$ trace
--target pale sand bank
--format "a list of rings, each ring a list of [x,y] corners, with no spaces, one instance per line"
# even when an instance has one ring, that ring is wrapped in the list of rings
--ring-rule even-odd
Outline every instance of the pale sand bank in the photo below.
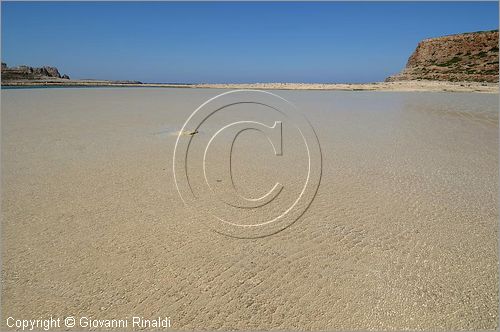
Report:
[[[427,81],[409,81],[383,82],[352,84],[326,84],[304,83],[259,83],[237,84],[179,84],[157,83],[128,83],[107,81],[89,80],[53,80],[49,81],[24,81],[3,83],[4,86],[93,86],[138,87],[191,88],[241,89],[288,90],[311,90],[366,91],[405,91],[410,92],[419,91],[442,92],[466,92],[499,93],[499,83],[459,82]]]
[[[498,95],[463,93],[381,93],[330,91],[276,91],[303,111],[315,129],[323,151],[323,179],[310,209],[293,225],[274,236],[250,240],[230,238],[211,231],[205,217],[196,216],[182,204],[173,181],[172,158],[176,135],[191,112],[206,100],[223,91],[208,89],[74,89],[17,89],[1,91],[2,147],[2,328],[8,316],[23,318],[86,316],[94,319],[169,316],[174,330],[224,329],[263,330],[476,330],[497,329],[498,314]],[[266,139],[253,131],[241,136],[234,147],[236,187],[251,198],[262,193],[277,179],[292,189],[305,163],[293,153],[294,140],[284,140],[282,159],[274,157]],[[224,114],[195,135],[202,140],[231,114]],[[265,116],[268,112],[258,109],[252,114]]]
[[[200,84],[195,87],[224,88],[233,89],[273,89],[296,90],[329,90],[352,91],[407,91],[411,92],[418,91],[443,92],[471,92],[498,93],[499,89],[498,83],[454,82],[428,81],[400,81],[396,82],[384,82],[353,84],[318,84],[296,83],[265,83],[243,84]]]

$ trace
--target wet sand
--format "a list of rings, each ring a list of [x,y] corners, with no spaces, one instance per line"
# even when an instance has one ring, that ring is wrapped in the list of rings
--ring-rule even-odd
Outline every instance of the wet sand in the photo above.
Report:
[[[221,329],[370,330],[485,330],[498,328],[498,95],[466,93],[307,91],[273,91],[293,103],[306,115],[317,134],[323,153],[322,181],[313,203],[297,222],[276,235],[255,239],[237,239],[213,232],[205,216],[196,215],[183,205],[173,180],[172,159],[176,135],[189,115],[202,103],[225,90],[205,89],[104,88],[82,89],[2,89],[1,137],[2,149],[2,328],[9,315],[21,319],[75,316],[109,320],[141,315],[146,318],[169,317],[175,330]],[[283,160],[273,157],[265,138],[249,131],[235,145],[235,180],[238,190],[253,198],[268,190],[261,189],[278,178],[291,188],[305,166],[284,140]],[[206,128],[197,134],[201,140],[208,136]]]

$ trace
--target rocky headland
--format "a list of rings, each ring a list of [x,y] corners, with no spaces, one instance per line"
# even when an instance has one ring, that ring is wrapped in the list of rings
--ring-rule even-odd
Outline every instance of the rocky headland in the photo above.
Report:
[[[1,67],[1,74],[2,82],[17,81],[44,80],[60,79],[64,80],[68,80],[71,78],[67,75],[61,75],[57,68],[49,66],[38,67],[34,67],[23,65],[15,67],[8,67],[7,64],[2,62]]]
[[[493,30],[453,35],[427,39],[420,42],[414,52],[409,58],[406,66],[402,72],[393,76],[388,77],[386,81],[428,80],[454,82],[462,81],[471,82],[499,82],[499,34],[498,30]]]
[[[48,66],[37,68],[26,66],[21,66],[10,68],[2,62],[2,86],[104,86],[131,87],[200,88],[235,89],[290,90],[336,90],[359,91],[422,91],[475,92],[498,93],[499,71],[499,34],[498,30],[462,34],[426,39],[420,42],[408,61],[405,69],[400,73],[389,77],[383,82],[351,84],[333,83],[242,83],[216,84],[212,83],[190,84],[162,83],[142,83],[138,81],[82,80],[70,79],[68,75],[61,75],[57,68]]]

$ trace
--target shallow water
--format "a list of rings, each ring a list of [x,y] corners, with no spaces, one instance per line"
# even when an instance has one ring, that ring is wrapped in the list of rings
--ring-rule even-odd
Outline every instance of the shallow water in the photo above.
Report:
[[[172,160],[177,133],[191,113],[201,104],[224,90],[198,89],[73,88],[69,89],[24,89],[2,90],[2,231],[3,269],[2,310],[4,317],[91,316],[99,319],[135,315],[147,317],[170,316],[174,329],[298,329],[302,330],[403,329],[496,329],[498,313],[498,95],[459,93],[308,91],[271,91],[296,105],[313,126],[322,150],[322,181],[309,209],[293,225],[274,235],[255,239],[238,239],[215,233],[209,213],[226,213],[224,217],[244,226],[280,213],[280,206],[293,200],[300,191],[307,165],[301,141],[287,122],[283,121],[283,156],[276,157],[267,139],[257,131],[244,132],[233,145],[233,179],[238,194],[253,198],[263,196],[276,181],[284,184],[277,206],[266,204],[264,209],[223,211],[215,204],[201,214],[194,213],[181,201],[173,179]],[[211,135],[235,115],[272,124],[275,118],[265,107],[238,107],[217,113],[193,138],[193,152],[202,152]],[[224,149],[215,148],[206,159],[209,169],[214,171],[214,184],[223,183]],[[193,190],[199,190],[201,199],[212,199],[211,193],[203,189],[203,172],[192,166]]]

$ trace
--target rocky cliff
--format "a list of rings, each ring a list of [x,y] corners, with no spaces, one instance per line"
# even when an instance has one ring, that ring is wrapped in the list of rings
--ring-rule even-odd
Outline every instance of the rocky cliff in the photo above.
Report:
[[[427,39],[420,42],[408,61],[405,69],[400,73],[396,75],[388,77],[385,81],[420,80],[455,81],[490,82],[499,82],[499,34],[498,30],[459,34],[435,38]]]
[[[1,77],[2,81],[13,81],[34,80],[57,79],[69,79],[69,75],[61,75],[56,67],[51,67],[47,66],[36,68],[37,67],[21,66],[9,68],[5,63],[1,63]]]

